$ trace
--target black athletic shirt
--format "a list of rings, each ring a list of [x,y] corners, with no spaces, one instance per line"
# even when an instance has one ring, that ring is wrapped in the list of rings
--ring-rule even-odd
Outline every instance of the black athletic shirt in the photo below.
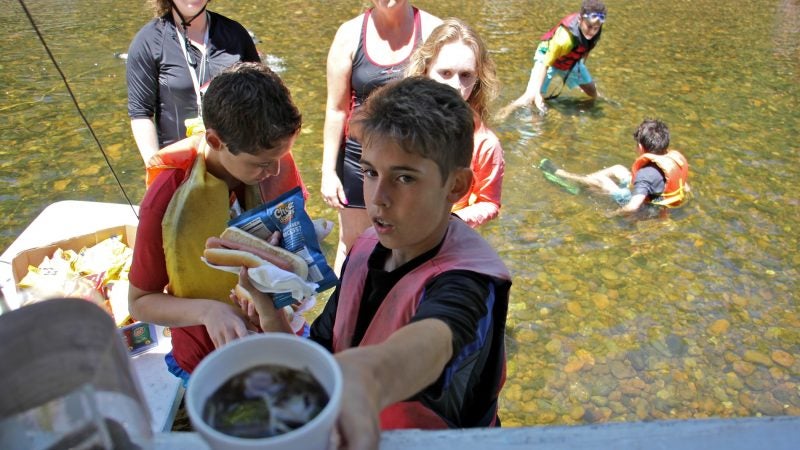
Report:
[[[450,327],[453,337],[453,356],[458,355],[465,344],[476,341],[478,320],[487,314],[486,300],[491,280],[488,276],[465,270],[446,271],[433,279],[425,286],[425,296],[410,322],[414,322],[429,318],[435,318],[443,321]],[[378,242],[368,261],[368,273],[352,343],[353,347],[359,345],[368,327],[386,295],[403,276],[435,256],[441,248],[441,244],[435,248],[417,257],[391,272],[383,271],[383,264],[391,251]],[[333,331],[338,301],[339,290],[338,286],[327,302],[321,314],[311,326],[310,338],[332,351],[333,347]],[[346,274],[346,260],[341,272]]]
[[[665,186],[665,179],[664,175],[658,167],[652,164],[640,168],[636,173],[636,177],[633,181],[632,195],[646,195],[648,200],[651,200],[660,196],[663,194]]]
[[[494,283],[490,277],[474,272],[462,270],[452,270],[443,273],[429,281],[425,287],[425,293],[411,322],[432,318],[440,319],[448,325],[452,333],[453,356],[436,381],[407,400],[417,400],[432,410],[454,428],[484,426],[496,417],[496,395],[504,376],[505,358],[503,333],[505,326],[506,306],[496,299],[494,311],[488,311],[486,301],[490,291],[490,283]],[[352,344],[357,346],[363,338],[366,329],[386,295],[401,278],[435,256],[442,249],[440,245],[390,272],[383,270],[383,264],[392,252],[378,243],[368,259],[368,272]],[[311,327],[311,338],[331,350],[334,324],[339,292],[338,288],[328,301],[322,313]],[[486,340],[481,344],[482,349],[463,359],[462,352],[478,341],[479,320],[487,315],[503,314],[490,320],[492,329],[480,331]],[[496,294],[506,300],[508,284],[502,284]],[[342,273],[347,271],[347,260]],[[455,373],[449,369],[459,367]],[[457,366],[449,366],[457,361]]]
[[[413,10],[414,20],[414,45],[411,53],[401,60],[393,64],[383,65],[375,63],[368,54],[366,39],[368,22],[372,9],[368,9],[365,13],[361,29],[361,33],[356,51],[353,57],[351,76],[351,86],[355,108],[359,107],[364,103],[371,92],[390,81],[402,78],[414,50],[423,43],[420,13],[414,6]]]
[[[128,100],[128,111],[131,119],[144,118],[155,118],[160,148],[186,137],[185,119],[198,116],[196,96],[192,79],[189,73],[190,67],[187,62],[178,39],[183,37],[176,27],[171,12],[162,17],[152,20],[141,29],[134,38],[128,51],[127,70]],[[209,38],[205,76],[200,82],[201,87],[226,68],[240,61],[256,62],[260,59],[253,40],[241,24],[209,10],[210,20]],[[194,61],[199,61],[202,55],[199,49],[190,46]]]

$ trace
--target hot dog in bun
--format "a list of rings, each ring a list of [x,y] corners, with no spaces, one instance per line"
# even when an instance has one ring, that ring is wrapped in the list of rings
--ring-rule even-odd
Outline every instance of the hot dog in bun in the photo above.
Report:
[[[267,262],[271,263],[280,268],[294,273],[304,280],[308,278],[308,265],[302,257],[280,247],[272,245],[267,242],[236,227],[229,227],[218,237],[212,237],[207,240],[204,256],[209,263],[224,266],[243,266],[249,268],[259,267]]]

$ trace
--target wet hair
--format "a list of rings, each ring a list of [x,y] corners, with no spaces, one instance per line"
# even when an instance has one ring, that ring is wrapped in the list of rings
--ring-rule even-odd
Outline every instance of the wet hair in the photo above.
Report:
[[[366,148],[383,139],[388,139],[407,152],[432,160],[437,164],[444,184],[450,174],[457,169],[470,166],[472,156],[474,123],[472,110],[457,91],[451,87],[423,76],[414,76],[386,84],[372,93],[365,104],[356,114],[352,123],[354,134]]]
[[[471,94],[467,101],[484,122],[488,119],[488,103],[497,96],[499,84],[496,74],[496,67],[483,41],[471,27],[461,20],[456,18],[447,18],[433,30],[427,40],[412,54],[406,76],[428,75],[428,71],[444,45],[456,42],[460,42],[471,48],[476,58],[476,81]]]
[[[607,13],[607,8],[603,1],[599,0],[583,0],[580,13],[582,15],[592,13]]]
[[[257,154],[265,150],[275,148],[287,139],[295,135],[302,125],[302,116],[293,102],[289,91],[278,75],[263,64],[249,62],[236,64],[213,78],[202,100],[203,121],[206,129],[215,129],[232,154],[246,153]]]
[[[148,2],[153,10],[156,17],[161,17],[170,12],[173,6],[172,0],[149,0]],[[211,0],[207,0],[206,4],[210,3]]]
[[[670,141],[670,133],[666,124],[659,120],[655,119],[645,119],[633,133],[634,138],[647,152],[657,154],[666,154]]]

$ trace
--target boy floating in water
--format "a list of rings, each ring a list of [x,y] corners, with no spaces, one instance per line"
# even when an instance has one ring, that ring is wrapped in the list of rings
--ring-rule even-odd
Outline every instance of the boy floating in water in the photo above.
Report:
[[[598,97],[596,86],[584,62],[601,37],[602,26],[605,21],[607,9],[601,0],[584,0],[580,12],[569,15],[562,19],[559,24],[543,35],[534,55],[534,65],[524,94],[504,108],[499,115],[503,118],[516,109],[533,103],[543,115],[547,110],[544,100],[558,96],[565,85],[569,88],[580,87],[592,100]]]
[[[546,158],[541,161],[539,168],[549,174],[568,181],[573,181],[592,190],[610,195],[621,207],[613,214],[625,214],[635,212],[644,204],[648,203],[661,206],[676,207],[683,204],[689,191],[688,178],[688,164],[686,158],[677,150],[669,150],[670,136],[668,126],[659,120],[645,119],[633,134],[637,144],[638,157],[634,162],[630,171],[622,165],[617,165],[586,175],[577,175],[558,168]]]

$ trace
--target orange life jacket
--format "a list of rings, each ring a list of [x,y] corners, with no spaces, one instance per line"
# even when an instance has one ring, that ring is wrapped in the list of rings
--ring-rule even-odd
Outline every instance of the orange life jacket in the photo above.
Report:
[[[205,145],[203,132],[174,143],[160,150],[150,158],[146,167],[146,184],[148,188],[161,172],[172,169],[179,169],[184,171],[187,177],[198,153],[200,147]],[[278,175],[268,178],[259,185],[261,196],[261,201],[269,201],[290,190],[297,186],[302,187],[304,198],[308,199],[309,194],[290,151],[280,160],[280,171]]]
[[[399,281],[386,296],[368,327],[360,345],[372,345],[382,343],[397,330],[410,322],[423,298],[425,285],[433,278],[444,272],[454,270],[467,270],[490,276],[493,281],[487,303],[489,313],[480,322],[477,342],[468,344],[444,369],[448,400],[465,398],[468,381],[478,375],[483,381],[478,391],[489,396],[482,411],[469,411],[475,423],[467,424],[456,423],[450,418],[444,417],[418,400],[398,402],[385,408],[380,415],[381,429],[413,428],[436,429],[452,427],[496,425],[497,411],[497,397],[505,379],[505,356],[503,340],[510,282],[510,273],[489,244],[460,219],[451,218],[446,237],[438,253],[432,258],[410,272]],[[333,350],[338,352],[351,347],[368,270],[367,262],[378,241],[375,231],[370,227],[355,243],[350,251],[345,276],[342,277],[333,333]],[[484,361],[481,373],[475,373],[475,357]]]
[[[669,150],[666,154],[660,155],[649,153],[645,153],[639,156],[632,165],[631,174],[631,179],[635,180],[636,174],[641,168],[652,163],[654,164],[661,170],[665,177],[665,184],[664,191],[660,197],[651,201],[654,204],[671,208],[681,206],[687,198],[686,185],[688,178],[688,171],[689,167],[686,158],[679,152],[675,150]]]
[[[592,39],[586,39],[580,30],[580,13],[574,13],[565,17],[554,27],[541,37],[541,41],[547,41],[551,39],[559,27],[563,27],[569,31],[572,36],[573,49],[570,53],[559,58],[553,63],[553,67],[560,70],[570,70],[579,60],[587,55],[595,46],[599,40],[602,33],[602,27]]]

